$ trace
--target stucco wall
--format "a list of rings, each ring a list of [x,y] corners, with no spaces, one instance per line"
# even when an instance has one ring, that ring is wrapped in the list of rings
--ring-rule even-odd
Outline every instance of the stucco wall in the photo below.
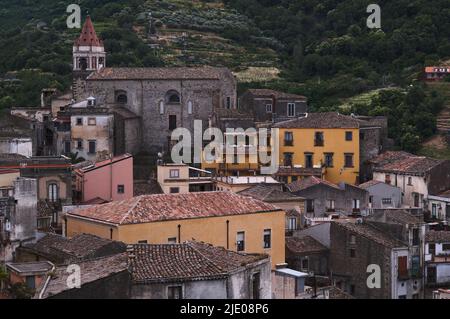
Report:
[[[113,226],[73,218],[68,215],[67,226],[67,232],[68,238],[80,233],[90,233],[105,238],[110,238],[110,229],[114,229],[112,239],[122,241],[128,244],[134,244],[146,240],[148,244],[167,244],[169,238],[178,238],[178,225],[181,225],[179,242],[183,242],[194,239],[236,251],[237,247],[236,240],[237,232],[245,231],[245,253],[266,253],[272,256],[272,267],[285,261],[285,214],[282,210],[277,212],[209,218],[204,218],[148,223],[144,224],[122,225],[118,229]],[[272,229],[272,249],[264,249],[263,235],[266,229]],[[229,223],[229,238],[227,246],[227,219]]]

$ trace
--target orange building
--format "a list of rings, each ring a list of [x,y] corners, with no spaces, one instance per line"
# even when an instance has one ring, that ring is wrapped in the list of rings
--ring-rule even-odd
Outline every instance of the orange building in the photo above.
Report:
[[[139,196],[128,200],[95,206],[82,210],[74,211],[66,215],[66,236],[71,237],[81,233],[90,233],[101,237],[120,241],[130,244],[144,243],[153,244],[181,243],[190,240],[202,241],[234,251],[248,253],[262,253],[270,255],[274,269],[276,265],[285,263],[285,212],[273,205],[248,197],[241,196],[230,192],[206,192],[200,193],[152,195]]]

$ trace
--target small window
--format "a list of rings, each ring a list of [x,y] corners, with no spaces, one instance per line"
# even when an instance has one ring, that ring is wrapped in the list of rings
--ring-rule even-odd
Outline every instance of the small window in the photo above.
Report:
[[[442,244],[442,250],[445,251],[450,251],[450,243],[446,243]]]
[[[266,113],[272,113],[272,104],[266,104]]]
[[[293,231],[293,230],[297,230],[297,218],[293,217],[292,217],[290,218],[289,219],[288,226],[288,230]]]
[[[285,140],[284,142],[285,146],[293,146],[293,133],[291,132],[285,132]]]
[[[226,107],[227,109],[231,109],[232,108],[231,97],[227,97],[226,100]]]
[[[382,204],[385,205],[392,205],[392,198],[382,198]]]
[[[178,179],[180,176],[180,170],[178,169],[174,169],[170,170],[170,178],[173,179]]]
[[[308,271],[309,269],[309,259],[307,258],[303,258],[305,259],[302,259],[301,263],[301,267],[303,271]]]
[[[52,183],[48,185],[48,197],[49,201],[54,202],[55,202],[59,199],[58,188],[57,184],[56,183]]]
[[[89,141],[89,154],[96,154],[96,141]]]
[[[306,202],[306,209],[307,213],[314,213],[314,199],[307,199]]]
[[[96,126],[96,118],[88,118],[88,125],[91,126]]]
[[[436,246],[435,243],[429,243],[428,246],[429,254],[435,254],[436,250]],[[450,248],[449,246],[448,248]]]
[[[325,167],[330,168],[332,168],[334,165],[334,154],[332,153],[325,153]]]
[[[170,188],[170,193],[172,194],[176,194],[180,193],[180,188],[178,187],[174,187]]]
[[[353,199],[353,210],[355,211],[359,211],[360,209],[360,200],[358,199]]]
[[[240,252],[245,251],[245,232],[238,232],[237,235],[237,251]]]
[[[181,101],[179,94],[176,92],[172,91],[167,94],[167,102],[170,104],[179,104]]]
[[[271,247],[271,231],[269,228],[268,230],[264,230],[264,249],[270,249]]]
[[[177,119],[176,115],[169,115],[169,130],[173,131],[174,130],[177,128]]]
[[[36,288],[35,281],[35,277],[33,276],[26,276],[26,286],[30,289],[34,290]]]
[[[168,299],[183,299],[182,292],[182,286],[175,286],[171,287],[168,287]]]
[[[296,111],[295,103],[288,103],[287,108],[287,116],[290,117],[295,117]]]
[[[125,186],[123,185],[118,185],[117,188],[117,193],[120,194],[124,194],[125,192]]]
[[[172,238],[168,238],[168,244],[177,244],[177,238],[175,237],[170,237]]]
[[[326,203],[327,203],[326,206],[327,204],[326,210],[327,208],[327,212],[334,212],[335,210],[335,200],[327,200]]]
[[[316,146],[320,146],[318,147],[324,146],[324,133],[322,132],[315,132],[315,136],[314,145]]]
[[[142,240],[138,241],[138,244],[148,244],[148,241],[146,240]]]
[[[345,137],[346,141],[353,141],[353,132],[349,131],[348,130],[345,134]]]
[[[414,185],[412,183],[412,177],[408,177],[408,185],[410,186]]]
[[[391,184],[391,178],[390,174],[386,174],[385,177],[385,183],[387,184]]]
[[[83,148],[83,141],[81,140],[77,140],[76,143],[76,147],[78,150],[82,150]]]
[[[160,101],[159,106],[159,110],[160,114],[164,114],[165,113],[164,102],[162,101]]]
[[[305,156],[305,168],[313,168],[313,154],[311,153],[306,153]]]
[[[68,154],[71,152],[71,142],[69,141],[65,141],[64,144],[64,151],[67,155]]]
[[[82,126],[83,124],[83,118],[76,118],[76,125],[78,126]]]
[[[128,100],[126,92],[119,92],[118,94],[117,92],[116,98],[116,102],[119,104],[127,104]]]
[[[193,105],[192,101],[189,101],[188,104],[188,113],[189,115],[193,114]]]
[[[345,167],[348,168],[353,168],[354,166],[354,154],[350,153],[346,153],[348,154],[345,154]]]
[[[351,248],[350,251],[350,257],[352,258],[356,258],[356,250],[353,248]]]

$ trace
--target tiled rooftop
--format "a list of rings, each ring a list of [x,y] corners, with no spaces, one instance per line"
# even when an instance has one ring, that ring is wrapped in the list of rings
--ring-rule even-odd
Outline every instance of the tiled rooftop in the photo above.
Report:
[[[86,209],[76,210],[70,213],[69,216],[86,218],[114,224],[116,225],[145,223],[161,221],[189,219],[194,218],[227,216],[278,211],[280,210],[273,205],[248,197],[241,196],[230,192],[205,192],[203,193],[176,194],[144,195],[123,201],[113,202],[107,204],[94,206]]]
[[[177,67],[155,68],[104,68],[89,76],[88,80],[188,80],[192,79],[211,80],[218,80],[222,78],[224,72],[230,72],[224,68],[205,67]]]
[[[308,178],[298,180],[287,185],[287,188],[292,192],[298,192],[317,185],[325,185],[333,188],[340,189],[339,186],[327,181],[314,176],[310,176],[312,177],[306,177]]]
[[[291,99],[306,100],[306,97],[301,95],[287,93],[268,89],[249,89],[248,91],[253,95],[259,97],[266,97],[270,98],[273,96],[277,99]]]
[[[129,251],[130,269],[134,283],[139,283],[179,281],[206,280],[224,278],[231,272],[242,268],[253,263],[265,260],[269,260],[267,255],[245,254],[229,251],[223,248],[210,245],[204,243],[191,241],[183,244],[163,245],[134,245]]]
[[[355,128],[359,128],[361,121],[354,118],[350,116],[343,115],[336,112],[326,112],[324,113],[308,113],[306,117],[302,117],[295,119],[278,123],[273,126],[276,128],[349,128],[347,129]]]
[[[393,151],[389,151],[384,153],[377,157],[371,160],[371,161],[375,166],[374,170],[384,172],[397,172],[417,174],[422,174],[428,171],[434,167],[445,161],[443,160],[439,160],[426,157],[422,156],[417,156],[403,151],[397,152]]]
[[[13,263],[7,263],[7,267],[18,273],[22,273],[26,274],[33,273],[45,273],[53,268],[53,266],[50,262],[44,261],[40,261],[42,262],[35,262]]]
[[[126,252],[121,254],[94,259],[87,261],[79,262],[82,286],[90,283],[128,270],[127,256]],[[67,284],[67,279],[70,274],[67,271],[67,266],[60,266],[62,267],[57,267],[51,276],[47,286],[43,285],[39,287],[34,298],[39,298],[41,293],[43,299],[59,294],[70,289]],[[45,287],[44,291],[41,290]]]
[[[252,198],[260,200],[267,202],[290,201],[300,201],[304,199],[302,197],[296,196],[289,192],[282,191],[280,186],[276,185],[276,186],[261,184],[262,185],[257,185],[245,190],[238,193],[239,195],[252,197]]]
[[[450,243],[450,231],[437,231],[431,230],[426,233],[426,242],[431,243]]]
[[[115,244],[118,252],[124,252],[126,249],[126,245],[120,242],[116,242],[89,234],[83,234],[77,235],[70,239],[54,234],[48,234],[33,244],[24,245],[24,249],[37,253],[52,259],[69,260],[79,260],[86,259],[95,255],[96,252],[104,247],[113,243]]]
[[[326,247],[311,236],[306,236],[301,238],[295,237],[286,237],[286,248],[291,252],[297,254],[304,254],[321,252],[325,252],[329,249]]]
[[[366,223],[358,224],[352,221],[342,220],[337,220],[332,222],[339,227],[344,228],[358,235],[366,238],[372,241],[389,248],[403,247],[407,247],[407,244],[404,243],[389,235]]]
[[[359,185],[360,188],[365,189],[366,189],[379,184],[386,184],[380,181],[375,180],[371,180],[369,181]]]

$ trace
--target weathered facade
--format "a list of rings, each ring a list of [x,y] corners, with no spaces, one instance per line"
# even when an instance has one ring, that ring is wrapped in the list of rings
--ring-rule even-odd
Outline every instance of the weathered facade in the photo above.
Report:
[[[369,198],[369,193],[365,190],[353,185],[342,183],[338,185],[314,177],[310,177],[292,183],[287,185],[288,189],[294,194],[306,199],[306,207],[305,212],[307,217],[320,217],[337,214],[352,215],[363,215],[367,213]]]
[[[5,262],[13,261],[16,248],[25,243],[36,241],[37,225],[37,182],[35,179],[23,178],[19,178],[13,182],[13,196],[8,196],[0,198],[0,261]]]
[[[402,206],[402,192],[400,188],[390,185],[380,181],[372,180],[358,186],[363,189],[369,192],[369,208],[372,209],[399,208]]]
[[[216,247],[203,243],[190,241],[183,244],[167,245],[131,245],[129,251],[130,267],[133,283],[131,293],[131,298],[138,299],[271,299],[271,269],[268,255],[244,254],[228,251],[223,248]]]
[[[450,189],[450,160],[438,160],[422,156],[418,156],[404,152],[386,152],[375,158],[371,162],[374,179],[401,188],[403,195],[403,203],[408,206],[415,208],[422,209],[426,208],[429,195],[435,195]]]
[[[265,89],[249,89],[239,98],[239,108],[250,114],[252,114],[256,122],[276,122],[283,121],[298,117],[308,112],[307,99],[305,96],[298,95]]]

